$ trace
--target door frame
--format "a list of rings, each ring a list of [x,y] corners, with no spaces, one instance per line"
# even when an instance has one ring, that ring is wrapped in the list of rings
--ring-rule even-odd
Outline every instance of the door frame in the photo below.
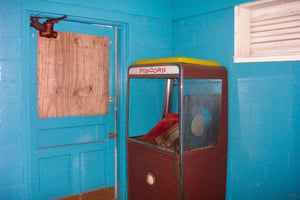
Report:
[[[116,136],[115,143],[115,200],[123,193],[126,195],[126,179],[126,169],[123,168],[126,166],[126,156],[125,151],[126,147],[125,140],[125,131],[126,119],[123,117],[126,116],[126,89],[127,85],[126,81],[128,61],[128,52],[129,48],[128,37],[128,23],[124,22],[118,22],[105,19],[92,18],[83,16],[68,15],[67,21],[88,24],[95,24],[111,26],[114,28],[115,32],[115,80],[115,132]],[[32,179],[32,174],[31,169],[33,160],[31,154],[31,133],[32,129],[31,124],[32,124],[30,114],[30,95],[31,88],[30,79],[32,75],[30,71],[31,66],[30,65],[30,16],[37,15],[52,18],[61,16],[66,13],[61,14],[49,12],[43,12],[36,10],[31,10],[25,9],[22,14],[21,35],[21,52],[22,94],[22,130],[23,160],[24,182],[24,199],[32,199],[33,192]]]

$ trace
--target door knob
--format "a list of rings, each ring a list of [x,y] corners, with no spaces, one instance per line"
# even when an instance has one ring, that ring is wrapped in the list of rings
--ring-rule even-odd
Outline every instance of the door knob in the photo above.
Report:
[[[113,133],[109,133],[109,138],[111,139],[113,139],[117,136]]]

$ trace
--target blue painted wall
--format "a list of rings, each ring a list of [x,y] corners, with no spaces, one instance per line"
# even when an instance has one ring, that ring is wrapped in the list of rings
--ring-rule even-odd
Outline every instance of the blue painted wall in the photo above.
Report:
[[[94,8],[98,10],[104,11],[115,12],[125,14],[129,14],[137,16],[144,16],[163,19],[170,19],[171,15],[171,9],[170,4],[171,0],[156,1],[138,0],[131,0],[127,1],[119,0],[101,0],[103,1],[95,0],[84,1],[80,0],[39,0],[46,3],[48,2],[51,3],[51,2],[56,3],[67,5],[72,5],[76,7]]]
[[[230,2],[231,7],[226,5],[227,1],[208,1],[200,1],[187,1],[191,4],[178,0],[173,6],[174,10],[179,9],[186,11],[179,17],[185,17],[173,21],[172,27],[173,35],[173,56],[184,56],[205,59],[216,60],[228,68],[229,76],[229,146],[227,192],[227,200],[233,200],[250,199],[254,200],[267,199],[289,199],[293,200],[300,199],[300,153],[299,149],[300,137],[300,62],[285,62],[251,63],[237,64],[233,63],[234,41],[234,1]],[[215,9],[210,6],[219,7]]]
[[[20,23],[22,14],[19,6],[15,6],[11,1],[0,1],[0,26],[2,27],[0,30],[0,199],[23,199],[24,187],[23,169],[24,165],[23,157],[23,144],[22,115],[21,110],[23,109],[22,100],[22,95],[21,50],[21,40],[20,42],[21,32]],[[16,4],[22,3],[20,1],[13,2]]]
[[[226,8],[229,8],[242,3],[253,1],[256,1],[254,0],[203,0],[199,1],[195,0],[172,0],[171,7],[171,16],[173,20],[182,19],[186,17],[190,17],[196,15],[210,12]]]
[[[144,1],[131,0],[126,2],[122,1],[89,1],[67,0],[2,0],[0,3],[0,24],[2,28],[0,30],[0,62],[0,199],[31,199],[32,195],[30,181],[30,153],[29,140],[30,120],[29,115],[31,110],[28,98],[30,93],[28,75],[34,66],[29,66],[27,49],[30,35],[29,19],[28,14],[32,12],[51,15],[60,15],[65,14],[83,20],[101,20],[108,23],[123,24],[126,34],[120,33],[124,43],[119,47],[125,50],[126,54],[120,55],[123,59],[119,73],[123,75],[119,77],[119,97],[122,101],[119,105],[119,114],[120,120],[118,125],[120,137],[118,138],[120,154],[118,155],[119,169],[120,199],[125,199],[126,193],[125,183],[126,179],[125,146],[125,125],[126,71],[129,64],[133,64],[134,60],[155,57],[165,57],[171,55],[171,29],[170,12],[170,4],[169,0]]]
[[[132,0],[124,2],[116,0],[110,1],[48,0],[1,0],[0,5],[0,143],[0,199],[30,199],[29,149],[28,145],[29,117],[28,87],[23,85],[28,81],[26,76],[27,68],[24,48],[27,44],[29,19],[24,19],[28,11],[45,12],[55,14],[66,14],[78,17],[111,21],[127,24],[128,29],[127,42],[125,48],[127,55],[122,55],[128,59],[123,64],[120,72],[124,75],[119,81],[122,101],[119,105],[120,111],[120,153],[119,157],[120,169],[120,199],[125,199],[125,148],[124,144],[125,108],[126,68],[136,60],[141,59],[171,56],[185,56],[206,59],[216,60],[229,69],[229,151],[227,199],[300,199],[300,157],[298,147],[300,143],[300,127],[299,123],[300,109],[300,62],[284,62],[237,64],[233,64],[233,5],[247,0],[216,1],[193,1],[171,0],[140,1]]]

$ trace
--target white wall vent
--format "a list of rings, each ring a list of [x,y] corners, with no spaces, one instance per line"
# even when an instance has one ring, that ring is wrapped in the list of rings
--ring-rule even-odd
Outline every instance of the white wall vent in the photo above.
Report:
[[[300,60],[300,0],[260,0],[262,1],[252,2],[235,6],[235,36],[234,62],[252,62],[275,61],[281,61]]]

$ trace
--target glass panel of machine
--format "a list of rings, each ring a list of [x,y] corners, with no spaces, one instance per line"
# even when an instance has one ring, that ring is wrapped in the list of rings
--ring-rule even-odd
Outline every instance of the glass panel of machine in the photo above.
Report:
[[[129,121],[128,126],[129,134],[129,138],[139,142],[145,143],[154,147],[171,151],[173,151],[175,145],[178,145],[179,131],[178,97],[178,79],[156,79],[134,78],[130,80],[130,86],[129,91],[130,95],[129,104]],[[168,138],[171,134],[172,132],[172,137]]]
[[[190,150],[212,146],[217,144],[218,140],[218,136],[220,116],[221,103],[222,83],[222,79],[184,79],[183,104],[183,123],[184,145],[184,151]]]

